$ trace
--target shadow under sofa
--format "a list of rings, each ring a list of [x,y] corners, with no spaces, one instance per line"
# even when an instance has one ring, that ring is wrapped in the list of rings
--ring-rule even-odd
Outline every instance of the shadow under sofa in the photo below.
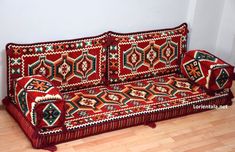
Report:
[[[26,44],[15,44],[11,43],[6,46],[7,56],[7,76],[8,96],[2,100],[7,110],[16,121],[30,140],[34,148],[44,148],[60,143],[81,138],[92,135],[142,124],[154,127],[154,122],[198,112],[204,111],[210,109],[210,106],[231,105],[233,96],[230,90],[232,79],[233,67],[227,63],[207,52],[197,51],[186,53],[187,37],[188,30],[186,22],[177,27],[166,29],[142,32],[124,34],[112,32],[107,32],[99,36],[72,40]],[[199,107],[201,106],[208,106],[207,108]]]

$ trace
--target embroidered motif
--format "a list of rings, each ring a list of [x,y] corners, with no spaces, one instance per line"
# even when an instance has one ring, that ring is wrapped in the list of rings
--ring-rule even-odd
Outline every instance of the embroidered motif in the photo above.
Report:
[[[124,52],[123,57],[124,67],[131,70],[132,72],[136,72],[139,67],[143,64],[144,58],[144,51],[135,44],[134,45],[133,43],[132,48],[131,48]]]
[[[153,69],[155,65],[159,62],[159,53],[160,49],[159,51],[160,47],[158,45],[154,44],[154,41],[151,41],[149,45],[145,48],[144,47],[145,57],[145,64],[149,66],[151,70],[152,69]]]
[[[196,82],[204,77],[204,76],[201,69],[200,63],[195,60],[192,60],[184,64],[183,65],[185,69],[186,70],[189,77]]]
[[[43,52],[43,47],[35,47],[35,52],[40,53],[38,52]]]
[[[221,88],[228,82],[229,76],[228,72],[224,69],[221,69],[221,70],[217,78],[216,79],[216,83],[219,87],[220,88]]]
[[[11,74],[21,74],[21,72],[20,68],[12,68],[11,70]]]
[[[22,89],[17,95],[18,100],[19,104],[21,110],[25,116],[28,115],[29,111],[28,104],[26,96],[26,92]]]
[[[90,55],[86,49],[84,52],[83,50],[82,56],[81,56],[76,59],[74,65],[75,63],[75,74],[83,80],[87,80],[88,77],[94,73],[95,73],[96,69],[96,63],[97,65],[96,60],[97,60],[95,56]]]
[[[130,101],[130,98],[126,95],[120,91],[105,90],[103,91],[99,94],[98,95],[97,97],[105,104],[106,102],[109,106],[111,104],[115,105],[126,106],[129,101]]]
[[[54,63],[49,60],[47,60],[45,56],[40,56],[38,61],[37,61],[34,63],[30,65],[29,66],[29,74],[31,75],[40,74],[47,77],[48,79],[52,80],[54,76]]]
[[[74,104],[82,110],[91,110],[95,112],[97,112],[101,110],[99,109],[103,106],[103,102],[101,102],[97,97],[89,95],[84,95],[80,93],[76,93],[75,98],[74,96],[71,100],[73,103]]]
[[[62,80],[62,83],[66,83],[67,81],[73,77],[73,71],[74,65],[73,65],[74,63],[72,58],[68,57],[68,55],[67,54],[63,54],[62,57],[55,62],[55,66],[56,72],[55,76],[58,80]]]
[[[164,44],[160,46],[160,61],[164,62],[168,67],[176,58],[177,60],[178,54],[178,47],[177,43],[175,43],[172,41],[171,40],[169,37]]]
[[[54,51],[53,46],[54,45],[46,45],[45,47],[45,51],[48,52],[50,51]]]
[[[32,79],[27,82],[29,83],[26,83],[25,87],[27,90],[31,90],[41,92],[45,92],[45,93],[49,91],[53,86],[49,82],[45,81],[32,78]]]
[[[61,114],[61,112],[57,107],[55,104],[51,103],[49,103],[43,110],[43,121],[49,126],[53,126],[59,118]]]
[[[11,58],[11,65],[20,65],[21,63],[21,58]]]

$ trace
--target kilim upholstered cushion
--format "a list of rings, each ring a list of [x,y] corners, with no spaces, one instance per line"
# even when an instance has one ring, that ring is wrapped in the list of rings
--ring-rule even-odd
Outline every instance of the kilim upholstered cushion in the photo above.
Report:
[[[73,40],[61,41],[39,43],[29,44],[15,44],[11,43],[6,46],[8,56],[7,61],[8,73],[8,94],[11,98],[13,95],[13,82],[16,78],[25,76],[38,74],[42,75],[46,77],[57,87],[62,91],[72,90],[100,85],[105,83],[106,67],[106,55],[107,51],[106,46],[106,33],[98,36]]]
[[[109,61],[108,68],[109,69],[108,78],[110,83],[122,82],[155,76],[174,72],[179,70],[180,63],[182,54],[186,51],[186,40],[188,31],[186,23],[175,28],[159,30],[150,31],[134,33],[130,33],[124,34],[112,32],[110,34],[110,38],[112,42],[109,48],[109,52],[108,61]]]
[[[225,88],[229,88],[231,87],[233,78],[232,79],[233,73],[233,71],[234,67],[220,59],[215,56],[204,50],[193,50],[186,53],[185,52],[185,56],[182,61],[181,68],[181,72],[187,77],[194,82],[200,85],[205,87],[206,89],[213,90],[213,91],[220,90]]]
[[[34,75],[32,76],[28,76],[19,78],[16,80],[15,91],[15,99],[14,101],[17,106],[22,112],[29,122],[31,122],[33,126],[37,126],[38,128],[53,127],[61,126],[64,124],[65,106],[65,102],[62,98],[59,91],[49,82],[49,80],[44,77],[40,75]]]

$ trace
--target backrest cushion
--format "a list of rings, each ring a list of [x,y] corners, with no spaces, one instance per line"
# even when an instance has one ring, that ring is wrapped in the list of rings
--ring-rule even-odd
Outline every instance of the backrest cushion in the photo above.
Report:
[[[84,38],[80,39],[50,42],[29,44],[15,44],[11,43],[6,46],[7,54],[7,58],[8,78],[8,96],[12,97],[14,88],[13,84],[14,80],[20,77],[38,74],[42,75],[46,77],[58,88],[62,91],[78,89],[97,85],[104,84],[105,80],[106,66],[106,38],[107,34],[105,33],[95,37]]]
[[[108,65],[108,77],[109,83],[125,82],[127,81],[150,77],[174,72],[179,70],[180,63],[182,54],[186,51],[186,40],[188,31],[186,22],[183,24],[174,28],[158,30],[125,34],[112,32],[109,33],[110,37],[111,44],[109,48]]]

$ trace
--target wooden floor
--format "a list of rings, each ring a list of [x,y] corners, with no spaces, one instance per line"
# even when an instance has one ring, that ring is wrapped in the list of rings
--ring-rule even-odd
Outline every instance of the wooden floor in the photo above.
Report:
[[[205,152],[203,151],[212,152],[235,152],[235,100],[233,105],[224,110],[213,110],[174,119],[158,122],[156,128],[152,129],[146,126],[139,126],[106,133],[57,145],[58,151],[65,152],[73,152],[77,151],[82,152],[159,152]],[[0,109],[0,152],[7,151],[15,152],[26,151],[44,151],[42,150],[33,150],[29,141],[15,122],[4,109]],[[235,94],[235,82],[233,85],[233,91]]]

